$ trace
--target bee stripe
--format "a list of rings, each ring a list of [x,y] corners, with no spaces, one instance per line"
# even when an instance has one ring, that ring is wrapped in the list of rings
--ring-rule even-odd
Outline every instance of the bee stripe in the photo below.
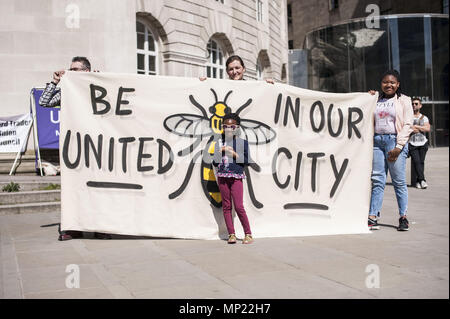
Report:
[[[209,192],[219,192],[219,188],[217,184],[217,182],[213,181],[203,181],[203,183],[206,183],[206,190]]]
[[[208,167],[203,167],[203,179],[209,181],[216,181],[213,169],[207,168]]]
[[[221,201],[221,197],[220,192],[212,193],[211,191],[209,194],[217,203],[221,203],[222,199]]]
[[[215,144],[217,142],[212,142],[209,147],[208,152],[210,154],[214,154],[214,150]]]

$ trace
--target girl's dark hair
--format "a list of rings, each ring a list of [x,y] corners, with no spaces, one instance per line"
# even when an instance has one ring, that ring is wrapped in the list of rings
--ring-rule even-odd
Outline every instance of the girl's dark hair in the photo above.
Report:
[[[401,83],[400,74],[397,70],[393,69],[390,69],[383,73],[382,77],[380,78],[383,79],[387,76],[390,75],[395,77],[399,83],[400,81]],[[401,91],[401,87],[400,84],[395,94],[399,97],[402,95]],[[380,98],[384,98],[385,97],[385,93],[382,91],[380,95]]]
[[[228,68],[228,65],[234,61],[239,61],[241,64],[243,68],[245,68],[244,63],[242,59],[242,58],[237,55],[233,55],[229,57],[226,61],[226,68]]]
[[[230,113],[226,114],[223,118],[223,122],[224,122],[228,119],[231,119],[236,121],[237,125],[240,125],[240,121],[241,121],[240,117],[235,113]]]

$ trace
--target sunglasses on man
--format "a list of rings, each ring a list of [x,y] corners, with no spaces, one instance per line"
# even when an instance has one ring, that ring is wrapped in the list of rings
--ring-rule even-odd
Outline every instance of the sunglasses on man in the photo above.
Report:
[[[84,71],[88,69],[86,68],[78,68],[74,67],[76,68],[70,68],[69,71]]]
[[[228,125],[224,124],[223,127],[224,129],[228,129],[235,130],[240,126],[236,125]]]

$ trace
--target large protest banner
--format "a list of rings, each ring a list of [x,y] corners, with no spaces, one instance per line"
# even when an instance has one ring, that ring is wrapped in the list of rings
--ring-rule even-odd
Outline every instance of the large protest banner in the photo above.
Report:
[[[254,237],[299,236],[368,233],[367,220],[370,198],[373,126],[373,114],[377,97],[366,93],[336,94],[306,90],[282,84],[273,85],[261,81],[199,80],[186,78],[121,74],[67,72],[62,81],[62,99],[60,153],[62,172],[62,204],[61,229],[68,230],[96,231],[119,234],[201,239],[215,239],[227,237],[221,209],[221,199],[209,161],[214,137],[221,132],[221,117],[228,112],[239,113],[241,120],[241,137],[249,140],[251,157],[257,164],[247,167],[244,194],[244,202]],[[235,225],[238,236],[242,235],[242,229],[236,217]]]

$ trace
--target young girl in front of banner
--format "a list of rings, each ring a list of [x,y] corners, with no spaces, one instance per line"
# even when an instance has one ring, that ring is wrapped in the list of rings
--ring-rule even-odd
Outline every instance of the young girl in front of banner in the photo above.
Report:
[[[222,200],[222,205],[225,222],[229,236],[228,241],[229,244],[235,244],[237,240],[233,222],[232,211],[232,202],[234,202],[235,209],[244,230],[245,236],[242,242],[244,244],[251,244],[253,240],[248,218],[243,203],[243,180],[245,177],[244,167],[249,164],[249,150],[248,141],[242,139],[238,136],[240,121],[240,117],[234,113],[229,113],[223,117],[223,133],[219,139],[215,144],[213,165],[217,168],[216,177]]]

